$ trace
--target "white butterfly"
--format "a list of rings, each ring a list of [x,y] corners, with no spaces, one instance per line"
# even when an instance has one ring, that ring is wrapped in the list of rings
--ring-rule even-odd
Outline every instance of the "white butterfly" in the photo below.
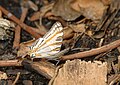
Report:
[[[62,45],[63,37],[62,39],[63,33],[63,28],[60,22],[56,22],[52,27],[43,37],[44,38],[41,38],[37,39],[35,43],[34,42],[32,46],[30,46],[30,52],[29,50],[28,55],[30,55],[31,58],[54,58],[51,56],[53,56],[60,51],[61,45]]]

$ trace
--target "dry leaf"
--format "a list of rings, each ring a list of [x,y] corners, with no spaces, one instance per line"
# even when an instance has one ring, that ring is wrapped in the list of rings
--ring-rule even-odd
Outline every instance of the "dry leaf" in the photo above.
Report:
[[[80,9],[79,12],[81,12],[83,16],[87,17],[86,18],[94,20],[101,19],[103,15],[105,8],[106,10],[106,6],[104,6],[104,4],[100,1],[102,0],[77,0],[73,3],[71,3],[71,7],[75,10],[78,10],[78,8],[75,8],[75,6],[76,4],[79,8]]]
[[[89,29],[86,33],[87,35],[92,36],[93,34],[94,33],[90,30]]]
[[[100,0],[102,1],[104,5],[110,5],[112,1],[113,0]]]
[[[85,32],[85,24],[78,24],[76,25],[71,25],[71,27],[74,31],[75,32]]]
[[[96,33],[92,36],[95,38],[99,38],[98,39],[103,37],[105,34],[103,31],[100,31]]]
[[[56,3],[55,3],[53,8],[52,11],[54,14],[54,15],[59,16],[60,16],[65,20],[69,21],[74,20],[80,16],[81,15],[82,15],[89,19],[96,20],[101,19],[103,15],[104,11],[105,11],[107,6],[104,5],[101,0],[57,0]]]
[[[72,29],[69,27],[65,27],[65,28],[63,32],[64,36],[63,34],[63,39],[67,39],[73,37],[74,34]]]
[[[80,16],[81,14],[81,13],[75,10],[70,7],[71,2],[75,0],[57,0],[53,7],[52,12],[54,15],[59,16],[60,16],[65,20],[69,21],[74,20]]]

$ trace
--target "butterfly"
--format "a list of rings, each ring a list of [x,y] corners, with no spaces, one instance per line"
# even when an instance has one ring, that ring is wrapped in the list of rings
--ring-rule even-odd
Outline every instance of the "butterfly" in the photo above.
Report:
[[[53,58],[55,54],[56,55],[59,51],[60,52],[61,47],[63,39],[63,28],[60,22],[56,22],[51,28],[43,37],[44,38],[40,38],[35,41],[35,43],[33,43],[30,47],[30,52],[29,50],[28,55],[30,55],[30,58]]]

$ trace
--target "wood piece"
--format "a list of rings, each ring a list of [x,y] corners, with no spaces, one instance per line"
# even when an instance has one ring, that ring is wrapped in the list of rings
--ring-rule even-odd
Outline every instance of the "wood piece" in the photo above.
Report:
[[[15,36],[13,44],[13,48],[19,48],[20,38],[21,28],[18,24],[15,29]],[[24,22],[25,19],[28,11],[28,8],[22,8],[22,14],[20,20],[22,22]]]
[[[107,64],[106,62],[102,63],[97,61],[95,62],[88,61],[90,62],[82,61],[77,59],[77,60],[68,61],[64,64],[62,68],[60,68],[57,76],[53,82],[53,84],[51,85],[106,85],[107,83],[106,84],[107,80]]]
[[[38,61],[40,62],[34,62],[26,60],[25,59],[22,63],[22,64],[26,69],[30,71],[34,71],[44,76],[48,79],[51,79],[54,75],[54,74],[56,67],[52,64],[48,62]]]
[[[26,70],[22,69],[8,69],[10,70],[6,70],[6,72],[8,75],[12,75],[10,74],[15,75],[19,72],[21,73],[21,75],[31,74],[30,73],[30,72]]]
[[[0,63],[0,67],[7,66],[21,66],[21,61],[17,60],[1,60]]]
[[[16,18],[12,13],[9,12],[10,12],[3,8],[2,6],[0,6],[0,9],[3,13],[8,16],[9,19],[13,20],[14,22],[16,22],[18,25],[21,26],[23,29],[35,37],[35,38],[38,38],[41,37],[41,35],[44,35],[45,34],[44,32],[40,32],[40,31],[38,31],[40,34],[37,33],[37,32],[35,32],[36,29],[33,28],[23,23],[23,22],[20,21],[18,18]],[[40,35],[40,34],[42,34]]]
[[[114,49],[119,46],[120,46],[120,39],[118,40],[117,40],[107,45],[105,45],[101,47],[97,48],[87,51],[77,53],[69,55],[63,56],[62,55],[61,60],[65,60],[72,59],[81,58],[88,57],[99,54],[105,52],[109,51],[110,50]]]

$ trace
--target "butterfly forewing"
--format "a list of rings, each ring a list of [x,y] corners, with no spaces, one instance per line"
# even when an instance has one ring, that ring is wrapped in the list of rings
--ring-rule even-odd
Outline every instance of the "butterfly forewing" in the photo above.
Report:
[[[32,47],[31,51],[29,55],[33,57],[32,55],[35,55],[35,58],[44,58],[42,57],[47,58],[48,58],[52,55],[54,55],[59,52],[62,44],[63,38],[62,39],[63,33],[63,28],[61,24],[62,23],[56,22],[49,31],[49,32],[46,33],[43,37],[44,38],[39,38],[32,46]]]

